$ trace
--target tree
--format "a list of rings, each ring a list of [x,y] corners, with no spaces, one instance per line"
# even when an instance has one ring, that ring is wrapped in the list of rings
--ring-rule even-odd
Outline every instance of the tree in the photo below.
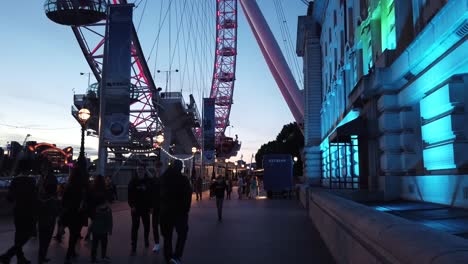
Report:
[[[284,125],[280,133],[277,135],[276,140],[263,144],[257,152],[255,156],[255,160],[258,168],[263,168],[263,156],[266,154],[289,154],[294,157],[298,157],[298,161],[294,165],[294,169],[293,174],[296,176],[300,176],[303,174],[302,169],[302,162],[300,153],[304,146],[304,137],[298,125],[294,122],[289,124]]]

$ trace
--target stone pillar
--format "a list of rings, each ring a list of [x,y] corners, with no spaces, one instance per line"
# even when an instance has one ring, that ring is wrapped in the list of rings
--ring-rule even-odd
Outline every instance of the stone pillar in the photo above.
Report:
[[[307,178],[307,182],[312,185],[320,185],[321,181],[321,153],[320,149],[321,135],[321,119],[320,114],[322,97],[321,93],[322,89],[322,74],[321,59],[320,34],[319,26],[313,20],[310,15],[299,20],[303,25],[302,39],[303,43],[301,56],[303,56],[304,66],[304,93],[305,97],[304,132],[305,143],[304,152],[304,174]]]
[[[395,177],[395,176],[403,174],[403,170],[402,166],[401,157],[402,150],[400,144],[400,136],[402,131],[400,119],[400,112],[401,110],[398,104],[398,99],[397,95],[382,95],[378,101],[378,109],[380,113],[378,120],[379,137],[378,142],[380,157],[379,190],[384,191],[384,199],[391,199],[398,198],[399,194],[399,178]]]

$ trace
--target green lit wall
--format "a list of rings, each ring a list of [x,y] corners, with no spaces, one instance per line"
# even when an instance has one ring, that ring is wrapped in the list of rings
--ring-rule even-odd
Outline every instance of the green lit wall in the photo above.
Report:
[[[381,32],[382,52],[387,49],[392,50],[396,49],[396,42],[395,19],[395,11],[394,0],[380,0],[380,12]]]

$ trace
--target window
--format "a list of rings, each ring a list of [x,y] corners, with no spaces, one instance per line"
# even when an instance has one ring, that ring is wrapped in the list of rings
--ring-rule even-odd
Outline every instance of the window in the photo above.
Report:
[[[348,41],[351,47],[352,46],[354,45],[354,23],[353,10],[354,9],[350,8],[348,10],[348,22],[347,20],[348,26]]]
[[[337,24],[337,12],[338,11],[334,10],[334,24],[335,28]]]
[[[395,13],[394,0],[382,0],[381,3],[381,44],[382,42],[381,49],[382,52],[386,50],[392,50],[396,49],[396,42],[395,19]]]
[[[341,56],[340,60],[343,61],[345,56],[345,43],[344,32],[342,29],[341,34],[341,42],[340,40],[341,48]]]

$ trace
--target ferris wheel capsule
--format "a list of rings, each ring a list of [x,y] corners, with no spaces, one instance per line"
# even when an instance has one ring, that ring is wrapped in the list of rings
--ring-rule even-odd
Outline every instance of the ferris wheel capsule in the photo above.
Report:
[[[106,19],[106,0],[46,0],[44,4],[44,9],[47,17],[54,22],[60,24],[70,26],[80,26],[97,23],[102,20]]]

